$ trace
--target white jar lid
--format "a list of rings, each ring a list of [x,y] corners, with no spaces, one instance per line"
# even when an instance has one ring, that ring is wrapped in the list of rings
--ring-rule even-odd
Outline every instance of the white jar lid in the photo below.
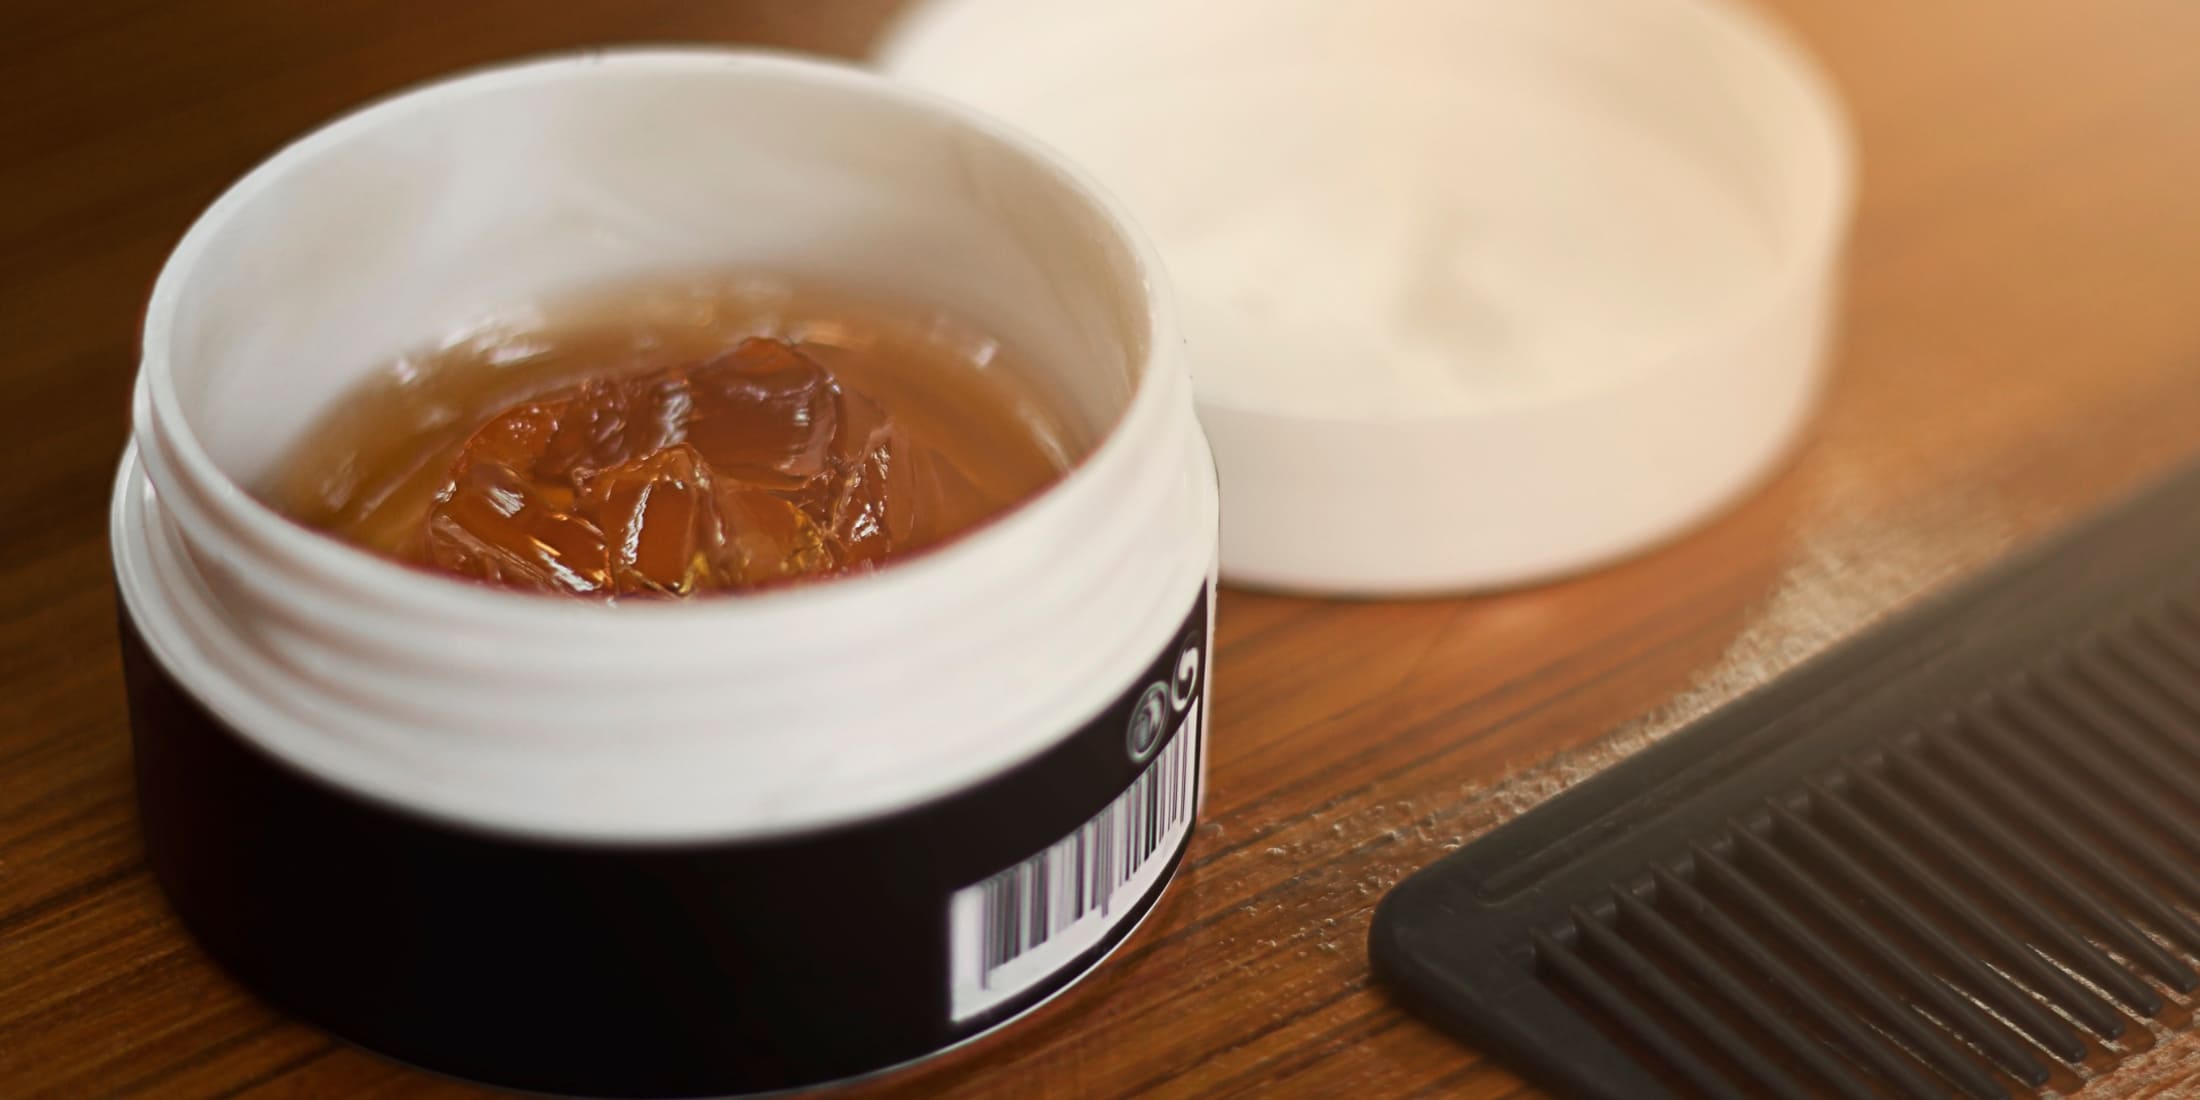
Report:
[[[1852,199],[1853,158],[1839,103],[1808,59],[1772,27],[1726,0],[1200,0],[930,0],[893,30],[880,53],[885,72],[988,109],[1061,148],[1118,193],[1157,241],[1182,303],[1201,414],[1222,478],[1222,571],[1233,582],[1324,593],[1396,595],[1494,587],[1550,577],[1627,554],[1703,519],[1761,478],[1797,434],[1815,397],[1840,245]]]

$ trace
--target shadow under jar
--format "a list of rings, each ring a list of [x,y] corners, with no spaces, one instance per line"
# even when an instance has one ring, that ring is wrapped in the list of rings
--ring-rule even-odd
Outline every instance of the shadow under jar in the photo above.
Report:
[[[1123,940],[1159,896],[1187,841],[1203,774],[1217,496],[1158,266],[1133,228],[1075,172],[981,118],[832,64],[713,51],[646,51],[548,60],[470,75],[390,99],[308,136],[235,185],[190,230],[156,284],[112,526],[140,801],[150,863],[177,911],[217,960],[272,1001],[368,1048],[442,1072],[525,1089],[598,1096],[716,1095],[785,1089],[864,1074],[929,1055],[1007,1021],[1069,985]],[[661,275],[709,269],[751,271],[949,310],[1015,347],[1067,427],[1090,441],[1060,480],[963,535],[873,571],[723,598],[596,603],[509,592],[409,568],[288,520],[255,497],[314,423],[380,365],[512,307]]]

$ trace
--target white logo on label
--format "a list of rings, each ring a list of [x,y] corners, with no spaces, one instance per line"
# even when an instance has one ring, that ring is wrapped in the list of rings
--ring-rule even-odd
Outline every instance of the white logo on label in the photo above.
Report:
[[[1171,702],[1174,710],[1181,712],[1189,705],[1197,687],[1202,653],[1196,645],[1184,650],[1179,659],[1171,692]]]
[[[1127,749],[1133,763],[1142,763],[1151,757],[1157,748],[1164,732],[1169,714],[1168,687],[1158,682],[1148,686],[1140,698],[1130,720],[1126,738]]]

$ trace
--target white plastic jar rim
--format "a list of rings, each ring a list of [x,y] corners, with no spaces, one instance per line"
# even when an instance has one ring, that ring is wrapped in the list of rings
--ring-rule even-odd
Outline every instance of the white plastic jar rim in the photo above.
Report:
[[[356,112],[289,146],[234,185],[192,226],[159,275],[147,314],[132,447],[118,479],[112,534],[125,606],[155,654],[215,715],[282,760],[356,792],[483,829],[628,841],[781,835],[874,816],[951,793],[1034,754],[1114,696],[1175,626],[1212,567],[1212,471],[1196,429],[1164,279],[1151,249],[1121,210],[1077,169],[984,115],[845,66],[746,51],[650,50],[597,53],[500,67],[423,86]],[[746,82],[822,89],[876,100],[884,117],[922,115],[1032,167],[1109,229],[1097,246],[1123,259],[1145,328],[1125,337],[1141,356],[1127,409],[1092,453],[1044,494],[949,545],[868,575],[736,598],[613,608],[490,590],[408,569],[302,528],[263,505],[219,467],[192,427],[170,365],[179,304],[228,224],[324,153],[386,127],[413,124],[467,98],[561,83],[633,78]],[[982,713],[967,709],[990,686]]]

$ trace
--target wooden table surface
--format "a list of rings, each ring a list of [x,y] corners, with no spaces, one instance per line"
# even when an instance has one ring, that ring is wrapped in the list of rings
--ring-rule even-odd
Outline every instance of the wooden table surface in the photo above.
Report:
[[[1004,1034],[851,1095],[1226,1095],[1499,1097],[1524,1091],[1517,1078],[1403,1014],[1370,984],[1364,942],[1371,905],[1400,878],[1566,783],[1913,597],[2200,451],[2200,7],[2189,0],[1941,0],[1933,3],[1779,0],[1772,3],[1825,60],[1852,104],[1866,169],[1835,381],[1810,439],[1776,481],[1733,513],[1645,558],[1578,580],[1506,595],[1412,603],[1328,603],[1230,591],[1221,602],[1210,802],[1185,869],[1153,921],[1094,979]],[[480,1091],[387,1063],[274,1014],[218,972],[182,933],[145,872],[133,811],[104,534],[110,479],[123,439],[139,309],[162,256],[217,190],[285,140],[363,98],[455,67],[567,45],[646,40],[754,41],[858,54],[893,5],[867,2],[408,0],[9,0],[0,16],[0,389],[7,411],[0,516],[0,1096],[464,1097]]]

